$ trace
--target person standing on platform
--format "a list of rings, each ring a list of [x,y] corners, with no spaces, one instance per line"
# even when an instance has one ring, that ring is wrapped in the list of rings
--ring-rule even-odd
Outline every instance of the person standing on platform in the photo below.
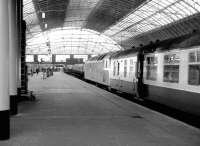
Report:
[[[39,68],[36,68],[36,72],[38,76],[39,70]]]
[[[31,67],[31,76],[33,76],[33,69]]]
[[[43,80],[46,79],[46,70],[47,69],[43,68]]]

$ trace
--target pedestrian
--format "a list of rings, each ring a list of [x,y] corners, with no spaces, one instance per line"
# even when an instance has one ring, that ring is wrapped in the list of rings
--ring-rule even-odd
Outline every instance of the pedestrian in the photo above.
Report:
[[[31,76],[33,76],[33,71],[31,67]]]
[[[36,72],[38,76],[39,70],[39,68],[36,68]]]
[[[46,70],[47,69],[43,68],[43,80],[46,79]]]

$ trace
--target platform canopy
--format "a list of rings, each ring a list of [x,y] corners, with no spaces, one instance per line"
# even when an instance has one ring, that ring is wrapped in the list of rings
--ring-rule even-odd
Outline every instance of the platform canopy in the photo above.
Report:
[[[27,23],[27,34],[28,44],[27,48],[31,50],[35,53],[40,53],[44,47],[36,51],[33,46],[38,46],[32,42],[37,37],[45,36],[44,33],[48,33],[54,31],[79,28],[80,32],[83,30],[91,30],[97,32],[102,35],[109,37],[108,42],[112,39],[122,46],[120,49],[128,49],[133,46],[137,46],[140,44],[147,44],[151,41],[160,40],[165,40],[171,38],[176,37],[190,33],[194,30],[200,29],[200,0],[24,0],[24,18]],[[54,45],[60,44],[64,47],[67,43],[62,42],[65,39],[56,39],[62,41],[57,43]],[[93,48],[94,52],[101,53],[101,49],[97,48]],[[78,52],[74,50],[78,48],[71,47],[73,52]],[[111,48],[106,51],[115,50],[116,49]],[[55,46],[55,48],[60,48],[60,46]],[[67,45],[65,48],[69,48]]]

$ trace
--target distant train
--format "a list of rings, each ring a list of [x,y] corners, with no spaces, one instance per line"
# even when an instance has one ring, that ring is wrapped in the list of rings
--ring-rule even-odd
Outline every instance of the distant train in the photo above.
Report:
[[[137,97],[150,100],[190,113],[200,116],[200,47],[196,46],[183,49],[159,50],[150,52],[130,50],[121,51],[109,53],[94,57],[88,60],[85,64],[79,65],[80,68],[74,68],[74,72],[76,70],[83,75],[85,79],[101,84],[109,88],[134,95],[133,97]]]
[[[64,71],[66,73],[73,74],[82,78],[84,77],[84,64],[76,64],[72,65],[66,65]]]

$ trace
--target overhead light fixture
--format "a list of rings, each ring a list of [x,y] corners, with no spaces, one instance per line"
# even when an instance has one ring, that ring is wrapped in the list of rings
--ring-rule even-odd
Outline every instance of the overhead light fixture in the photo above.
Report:
[[[45,24],[45,28],[46,30],[48,26],[46,22]]]
[[[45,13],[46,12],[42,12],[42,17],[44,20],[46,16]]]

